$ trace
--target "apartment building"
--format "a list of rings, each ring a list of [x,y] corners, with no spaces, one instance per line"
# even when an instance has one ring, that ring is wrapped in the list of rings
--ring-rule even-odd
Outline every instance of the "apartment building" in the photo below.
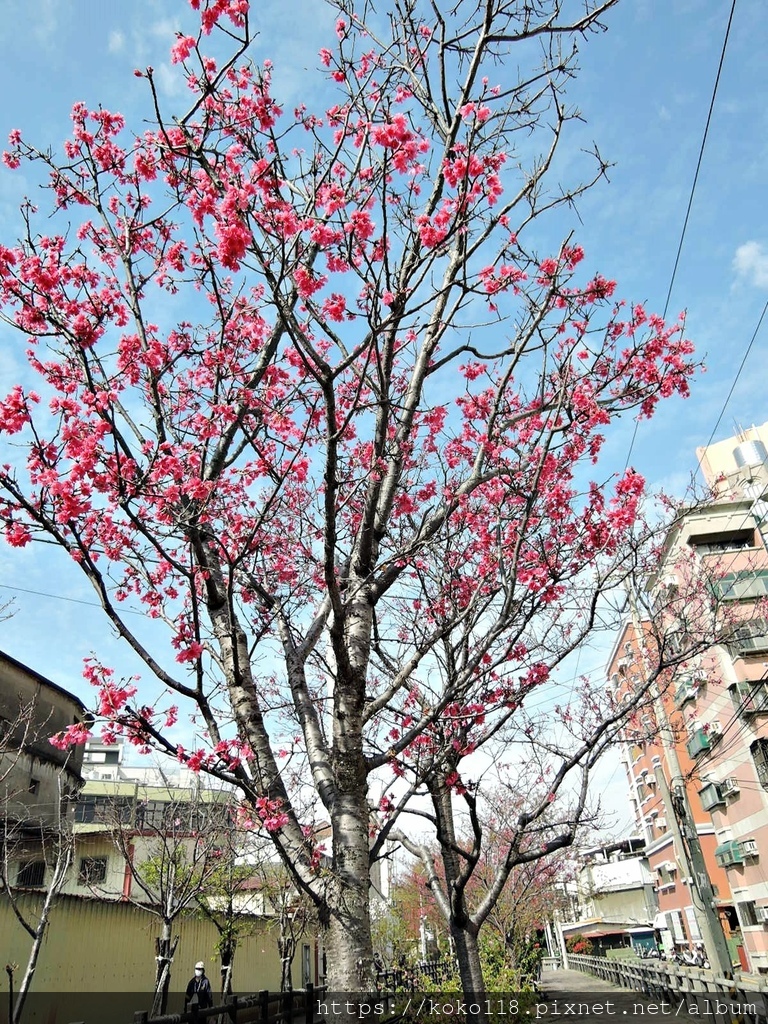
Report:
[[[768,512],[768,424],[764,425],[698,450],[697,455],[712,498],[689,512],[667,537],[662,568],[650,584],[651,596],[661,603],[696,580],[708,599],[676,610],[665,624],[671,641],[679,634],[685,644],[693,613],[716,617],[722,641],[686,660],[654,686],[626,730],[623,755],[638,829],[646,836],[648,860],[657,877],[658,931],[666,945],[693,945],[701,940],[701,919],[691,872],[690,838],[696,839],[729,949],[745,971],[768,974],[768,611],[768,552],[763,524]],[[648,675],[649,644],[637,642],[647,627],[637,617],[627,622],[614,647],[607,670],[615,694],[630,692]]]
[[[642,702],[625,732],[621,750],[621,759],[626,771],[636,832],[645,842],[645,857],[654,881],[656,908],[653,924],[662,946],[668,953],[694,947],[703,940],[696,912],[696,894],[691,885],[690,871],[675,834],[670,784],[678,772],[686,780],[691,827],[695,829],[709,876],[716,894],[719,916],[734,960],[738,957],[741,940],[725,869],[718,864],[715,854],[717,839],[711,818],[698,798],[694,779],[695,761],[688,754],[680,697],[692,684],[692,676],[682,676],[674,689],[652,689],[649,699]],[[619,694],[640,685],[643,660],[634,622],[626,622],[617,640],[608,667],[611,684]],[[668,743],[661,740],[664,724],[667,728]]]

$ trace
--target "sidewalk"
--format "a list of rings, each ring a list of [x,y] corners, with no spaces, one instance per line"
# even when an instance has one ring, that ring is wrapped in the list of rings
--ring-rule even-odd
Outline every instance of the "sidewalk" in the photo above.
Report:
[[[663,1001],[621,988],[582,972],[566,970],[548,970],[541,975],[541,999],[529,1016],[542,1021],[550,1021],[555,1024],[617,1024],[621,1021],[643,1021],[649,1024],[653,1021],[675,1020],[683,1024],[702,1024],[702,1018],[711,1022],[736,1019],[741,1014],[735,1004],[732,1010],[722,997],[693,994],[677,996],[674,1002]]]

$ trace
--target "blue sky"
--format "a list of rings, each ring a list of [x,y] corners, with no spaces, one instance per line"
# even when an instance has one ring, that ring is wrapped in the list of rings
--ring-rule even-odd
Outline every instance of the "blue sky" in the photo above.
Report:
[[[730,9],[727,0],[625,0],[605,17],[610,31],[580,44],[582,72],[569,94],[586,119],[567,142],[562,157],[564,173],[580,159],[579,150],[595,141],[604,157],[613,163],[609,178],[580,202],[576,236],[587,252],[587,264],[619,282],[618,294],[661,312],[667,294]],[[656,418],[639,429],[630,462],[653,483],[682,491],[695,464],[694,448],[708,442],[768,295],[768,97],[764,56],[768,49],[768,25],[762,0],[738,0],[707,144],[669,310],[671,316],[686,308],[689,334],[709,368],[695,383],[691,400],[663,404]],[[133,0],[129,3],[105,3],[101,0],[6,0],[0,50],[0,141],[17,126],[31,142],[57,145],[68,135],[70,106],[77,100],[122,111],[135,128],[148,109],[146,84],[132,75],[133,68],[153,64],[165,101],[182,111],[186,92],[166,61],[175,30],[193,25],[186,0]],[[0,625],[0,648],[89,699],[80,675],[83,657],[94,648],[126,672],[136,670],[108,634],[98,611],[78,602],[92,601],[85,582],[55,552],[0,549],[0,584],[58,595],[59,600],[5,588],[0,597],[15,595],[17,615]],[[261,33],[253,56],[274,60],[276,95],[288,109],[309,96],[318,49],[328,41],[334,13],[319,0],[265,0],[257,5],[256,21]],[[768,324],[758,336],[715,434],[715,441],[768,418],[765,400]],[[33,186],[18,174],[0,172],[0,242],[11,243],[16,237],[18,200]],[[4,395],[18,378],[24,352],[19,338],[0,332],[0,390]],[[623,468],[634,428],[629,421],[609,440],[608,455]],[[591,668],[586,655],[579,671]]]

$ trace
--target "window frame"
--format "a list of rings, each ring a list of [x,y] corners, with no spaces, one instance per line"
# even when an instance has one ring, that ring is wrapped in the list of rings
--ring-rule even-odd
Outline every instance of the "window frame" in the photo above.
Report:
[[[45,880],[46,864],[45,860],[19,861],[16,879],[16,886],[26,888],[44,888],[45,884]],[[24,879],[25,873],[29,874],[31,878]],[[40,880],[36,882],[36,879],[39,872]]]
[[[83,887],[102,884],[106,881],[108,869],[108,864],[109,858],[106,856],[87,856],[81,858],[78,871],[78,878],[77,885]],[[98,864],[104,870],[100,877],[92,877],[93,870]]]

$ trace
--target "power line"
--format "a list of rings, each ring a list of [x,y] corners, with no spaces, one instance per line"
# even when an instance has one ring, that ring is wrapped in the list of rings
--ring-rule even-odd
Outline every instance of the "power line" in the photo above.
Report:
[[[16,592],[39,596],[47,598],[101,609],[102,605],[97,602],[83,600],[31,589],[18,587],[5,584],[0,584],[0,588]],[[146,617],[143,612],[126,608],[123,612],[130,614]]]
[[[758,334],[765,316],[768,311],[768,300],[763,308],[754,331],[751,337],[741,361],[736,375],[729,390],[709,439],[705,447],[709,447],[719,426],[723,416],[732,396]],[[701,468],[701,459],[699,459],[697,469]]]
[[[735,9],[737,0],[733,0],[724,37],[721,53],[700,148],[690,192],[686,211],[666,298],[663,314],[663,318],[666,318],[683,246],[696,189],[697,183],[713,112]],[[625,471],[628,466],[637,436],[639,422],[636,418],[632,437],[625,465]]]
[[[679,243],[662,316],[666,318],[672,291],[679,263],[695,192],[710,125],[718,88],[736,4],[736,0],[733,0],[727,25],[711,99],[708,113],[689,198]]]

